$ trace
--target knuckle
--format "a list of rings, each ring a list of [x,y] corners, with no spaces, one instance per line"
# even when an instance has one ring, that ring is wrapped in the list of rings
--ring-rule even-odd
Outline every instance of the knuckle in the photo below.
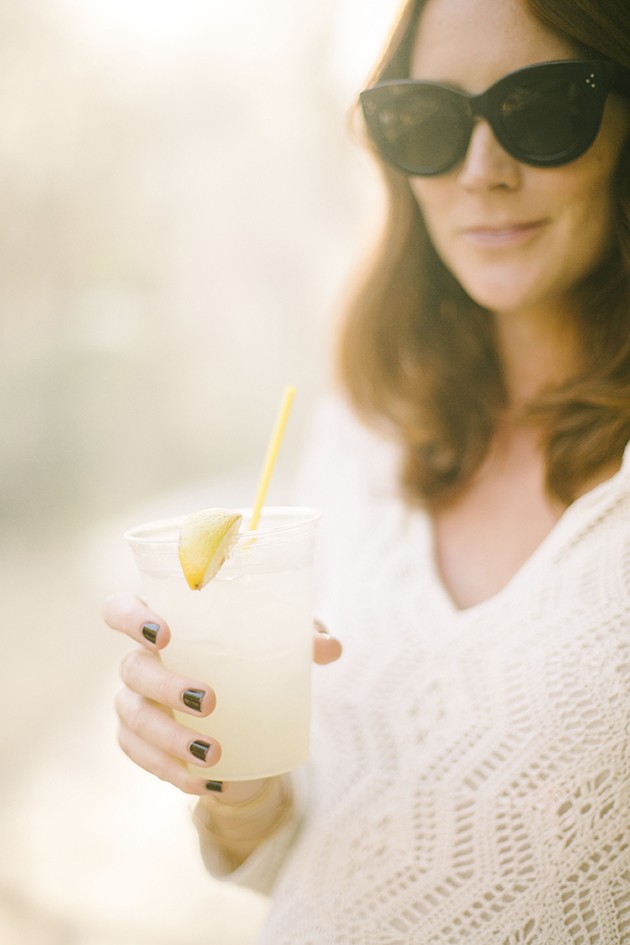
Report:
[[[134,760],[133,752],[131,747],[128,729],[124,725],[120,725],[118,731],[118,744],[123,753],[132,760]]]
[[[120,665],[120,674],[123,682],[135,689],[140,685],[147,674],[150,664],[154,659],[153,655],[142,649],[133,649],[126,654],[122,659]]]
[[[120,593],[115,593],[108,596],[104,602],[102,610],[102,615],[105,622],[114,629],[116,629],[119,623],[119,618],[122,607],[121,606],[121,597]]]
[[[136,734],[141,733],[145,727],[147,722],[148,706],[145,701],[127,690],[123,690],[118,696],[116,702],[116,706],[119,716],[129,730]]]
[[[161,780],[170,783],[176,784],[176,775],[175,775],[171,764],[168,759],[161,756],[155,759],[152,769],[152,773]]]
[[[191,735],[194,739],[194,733],[182,733],[178,727],[172,726],[164,733],[163,746],[165,751],[170,755],[177,757],[186,757],[187,745]]]
[[[132,650],[123,657],[120,664],[120,675],[124,683],[129,684],[130,680],[134,677],[137,665],[137,659],[138,651]]]
[[[173,677],[165,672],[156,677],[154,685],[155,694],[154,695],[155,700],[163,705],[169,706],[173,704],[177,704],[177,694],[174,695]]]
[[[113,629],[119,630],[124,632],[128,622],[138,608],[141,603],[137,597],[129,592],[124,591],[114,593],[107,597],[104,603],[102,612],[105,622]]]
[[[116,713],[119,719],[123,720],[125,716],[126,708],[127,694],[128,690],[122,689],[116,695],[114,703]]]
[[[132,732],[138,735],[142,735],[148,725],[149,706],[143,701],[139,699],[136,704],[130,707],[126,719],[127,724]]]

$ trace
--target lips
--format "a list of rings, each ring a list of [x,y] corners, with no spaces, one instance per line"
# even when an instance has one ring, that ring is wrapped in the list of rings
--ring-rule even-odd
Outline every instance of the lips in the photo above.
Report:
[[[512,246],[525,242],[540,232],[547,225],[545,220],[521,222],[508,222],[500,224],[480,224],[462,228],[460,232],[466,241],[479,246]]]

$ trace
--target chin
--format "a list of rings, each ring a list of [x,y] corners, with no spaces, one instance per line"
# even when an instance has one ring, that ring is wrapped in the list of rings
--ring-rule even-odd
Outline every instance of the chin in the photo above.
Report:
[[[476,304],[485,309],[492,311],[507,311],[521,308],[524,300],[511,291],[504,291],[496,289],[480,288],[462,283],[464,289],[468,295]]]
[[[528,279],[525,284],[520,284],[516,278],[508,274],[500,279],[482,280],[476,278],[466,279],[465,276],[459,279],[461,285],[472,300],[482,307],[492,311],[513,311],[526,310],[538,304],[541,300],[541,292]]]
[[[503,293],[499,291],[482,291],[478,292],[467,290],[467,294],[471,297],[473,301],[481,307],[488,310],[498,312],[513,312],[526,309],[532,307],[532,301],[509,292]]]

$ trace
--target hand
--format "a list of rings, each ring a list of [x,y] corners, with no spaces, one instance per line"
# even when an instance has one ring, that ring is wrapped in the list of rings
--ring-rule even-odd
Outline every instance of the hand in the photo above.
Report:
[[[177,675],[164,667],[159,658],[159,651],[169,644],[171,633],[167,623],[133,594],[122,593],[110,597],[105,604],[103,615],[108,625],[143,645],[126,655],[121,666],[121,675],[124,685],[116,700],[116,707],[119,718],[119,743],[123,751],[139,766],[190,794],[199,795],[207,792],[206,784],[211,776],[209,768],[219,760],[222,749],[217,741],[197,734],[191,729],[175,721],[172,715],[174,709],[195,717],[207,717],[217,704],[214,693],[206,683],[196,679]],[[199,779],[191,774],[186,767],[187,762],[200,766]]]
[[[136,764],[187,793],[201,796],[217,787],[212,780],[212,766],[220,759],[221,747],[216,740],[196,734],[189,728],[175,721],[171,710],[177,710],[195,717],[205,717],[211,714],[216,704],[215,694],[207,683],[192,678],[179,676],[164,667],[159,659],[159,651],[169,644],[171,633],[167,623],[136,596],[128,593],[112,595],[106,602],[102,615],[109,626],[141,644],[141,648],[131,651],[122,661],[121,674],[124,686],[117,698],[116,705],[119,721],[119,743],[122,749]],[[328,635],[321,624],[315,623],[314,661],[323,665],[338,659],[341,654],[340,643]],[[223,786],[222,798],[240,803],[243,798],[260,790],[258,782],[237,782]],[[186,769],[187,762],[201,767],[198,779]]]

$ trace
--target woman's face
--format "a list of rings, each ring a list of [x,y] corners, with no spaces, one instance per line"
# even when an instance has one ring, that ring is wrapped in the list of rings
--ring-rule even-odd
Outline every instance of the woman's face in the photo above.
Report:
[[[554,168],[539,168],[520,163],[501,148],[485,120],[476,123],[464,161],[443,176],[423,178],[411,177],[410,182],[437,252],[471,297],[481,305],[493,311],[547,316],[555,312],[562,316],[569,308],[572,291],[598,264],[609,248],[614,205],[613,184],[615,169],[630,126],[627,102],[609,95],[600,132],[592,148],[571,164]],[[480,93],[511,71],[546,60],[580,58],[579,52],[532,17],[523,0],[428,0],[421,17],[412,59],[411,77],[448,83],[469,93]]]

